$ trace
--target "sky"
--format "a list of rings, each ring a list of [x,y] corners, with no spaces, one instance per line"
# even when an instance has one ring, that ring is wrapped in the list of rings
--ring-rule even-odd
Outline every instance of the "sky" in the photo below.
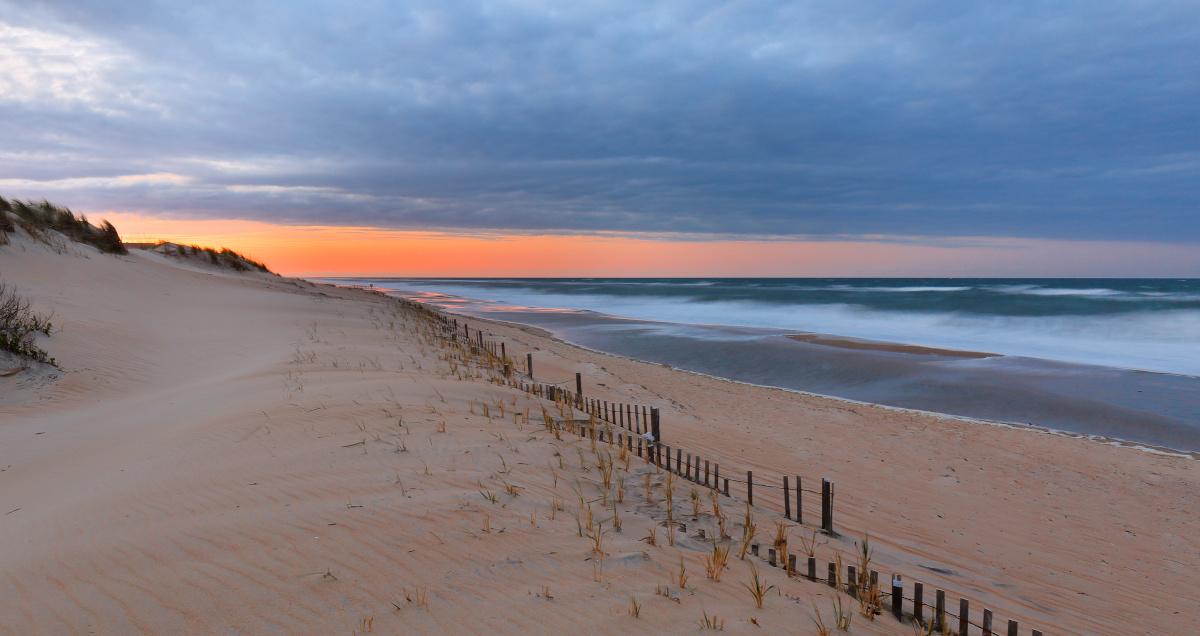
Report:
[[[50,200],[116,223],[128,238],[184,240],[243,248],[285,273],[399,275],[1200,275],[1200,3],[1194,2],[661,2],[286,2],[0,1],[0,196]]]

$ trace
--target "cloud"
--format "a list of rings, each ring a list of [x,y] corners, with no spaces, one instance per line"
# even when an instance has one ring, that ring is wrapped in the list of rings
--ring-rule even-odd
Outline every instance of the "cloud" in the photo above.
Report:
[[[776,236],[973,236],[1200,241],[1200,182],[1194,176],[1200,141],[1200,29],[1187,2],[1010,3],[989,6],[901,5],[885,2],[633,2],[363,3],[220,1],[194,6],[156,2],[0,2],[0,187],[9,195],[38,197],[60,191],[73,208],[359,226]],[[128,182],[135,175],[177,176],[158,182]]]

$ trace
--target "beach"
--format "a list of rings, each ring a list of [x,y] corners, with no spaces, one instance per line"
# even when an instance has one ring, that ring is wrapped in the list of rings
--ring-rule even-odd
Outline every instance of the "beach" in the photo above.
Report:
[[[420,312],[383,293],[203,267],[146,251],[111,257],[74,244],[63,255],[20,238],[0,250],[0,275],[53,313],[58,330],[43,343],[61,368],[37,365],[0,381],[0,633],[491,633],[646,630],[693,634],[703,617],[717,615],[731,634],[809,631],[814,608],[832,625],[831,588],[791,576],[760,559],[732,557],[719,583],[704,577],[709,544],[694,531],[715,526],[707,495],[694,522],[687,481],[676,484],[676,513],[693,527],[669,546],[661,522],[666,472],[633,457],[619,514],[620,532],[589,441],[547,431],[539,412],[556,407],[456,358]],[[1199,474],[1194,457],[1110,442],[757,386],[575,346],[535,327],[459,315],[520,363],[531,352],[537,381],[571,384],[579,372],[586,397],[660,408],[664,441],[771,484],[791,474],[836,483],[836,537],[818,537],[817,557],[853,561],[857,542],[868,535],[882,579],[896,572],[924,583],[929,603],[936,588],[996,612],[998,632],[1009,618],[1048,634],[1187,633],[1196,627],[1200,572]],[[768,544],[783,501],[765,488],[755,499],[760,543]],[[843,593],[854,614],[850,634],[912,633],[885,613],[869,621]],[[753,566],[771,589],[758,609],[746,588]],[[745,505],[736,496],[724,502],[734,539]],[[582,529],[589,505],[602,530],[601,548]],[[813,524],[791,530],[792,548]],[[689,580],[679,585],[681,558]]]

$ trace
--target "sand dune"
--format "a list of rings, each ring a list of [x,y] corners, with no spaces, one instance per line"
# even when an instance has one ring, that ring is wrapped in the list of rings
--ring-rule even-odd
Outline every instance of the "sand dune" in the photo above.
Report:
[[[22,241],[0,249],[0,275],[56,314],[61,331],[44,342],[63,370],[31,369],[0,380],[0,633],[334,633],[697,632],[703,613],[719,615],[728,633],[810,633],[814,601],[831,626],[830,588],[734,558],[720,583],[704,579],[706,543],[689,533],[669,547],[660,526],[657,547],[642,540],[662,516],[662,473],[633,458],[618,533],[601,498],[591,445],[569,435],[558,442],[539,422],[544,402],[451,363],[417,315],[381,295],[266,276],[192,267],[146,252],[109,257],[80,246],[65,256]],[[837,482],[840,538],[820,547],[819,557],[853,553],[855,539],[870,532],[880,572],[899,571],[956,592],[1047,633],[1186,633],[1197,624],[1200,553],[1196,461],[1025,430],[990,426],[730,383],[574,348],[534,331],[494,323],[485,327],[517,353],[534,350],[539,378],[567,379],[582,371],[589,395],[661,406],[667,440],[768,480],[781,473],[831,477]],[[578,530],[579,491],[605,526],[602,559]],[[849,633],[912,633],[886,615],[873,622],[856,613]],[[744,587],[753,564],[774,589],[759,610]],[[764,543],[778,503],[764,495],[756,514]],[[686,484],[676,490],[677,515],[690,514]],[[647,472],[655,485],[654,503],[647,503],[642,485]],[[682,557],[690,580],[682,590],[675,578]],[[730,501],[726,512],[735,528],[741,505]],[[716,527],[707,506],[696,527]],[[628,615],[632,597],[642,605],[639,618]]]

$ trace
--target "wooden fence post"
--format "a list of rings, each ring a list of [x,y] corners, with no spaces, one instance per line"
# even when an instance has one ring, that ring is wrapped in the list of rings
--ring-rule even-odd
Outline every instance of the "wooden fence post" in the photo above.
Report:
[[[526,361],[527,363],[527,374],[531,380],[534,378],[533,364],[532,353],[527,353]]]
[[[856,580],[857,582],[857,568],[853,565],[847,565],[847,570],[846,593],[852,598],[858,599]]]
[[[833,512],[832,508],[833,490],[833,483],[826,478],[822,478],[822,517],[821,528],[825,533],[833,535]]]
[[[935,628],[939,631],[943,630],[945,623],[945,592],[938,588],[935,593]]]
[[[500,342],[501,352],[501,358],[503,359],[507,359],[506,348],[506,346],[504,342]]]
[[[720,480],[719,463],[714,463],[714,474],[712,486],[715,489],[719,488]]]
[[[578,399],[581,399],[583,395],[582,384],[581,373],[577,372],[575,375],[576,385],[576,394]]]
[[[727,498],[728,497],[730,496],[729,485],[729,479],[725,478],[723,483],[724,489],[724,494]]]
[[[651,408],[650,412],[651,432],[656,441],[661,441],[662,439],[660,416],[660,410],[657,408]]]
[[[796,517],[797,523],[803,523],[802,504],[802,487],[800,475],[795,475],[795,495]]]
[[[809,580],[815,582],[816,578],[816,557],[808,557],[807,562],[807,573]]]
[[[827,583],[829,587],[836,589],[837,574],[836,567],[836,563],[828,563],[827,579]]]
[[[682,465],[681,461],[682,455],[682,450],[676,447],[675,470],[676,474],[681,474],[682,470]]]
[[[749,505],[753,505],[753,475],[752,471],[747,471],[747,502]]]
[[[710,465],[709,460],[706,459],[704,462],[704,486],[708,487],[710,483]]]
[[[902,576],[893,573],[891,585],[891,599],[892,613],[897,620],[902,620],[903,616],[903,585]]]
[[[1018,636],[1019,630],[1019,625],[1017,621],[1009,619],[1007,624],[1008,628],[1007,632],[1008,636]]]
[[[959,608],[959,634],[965,636],[968,634],[969,624],[969,601],[965,598],[961,598]]]
[[[924,607],[923,600],[923,584],[919,582],[914,582],[914,609],[913,613],[914,617],[918,622],[923,624]]]
[[[983,609],[982,632],[984,636],[992,636],[992,628],[993,616],[992,611],[988,609]]]
[[[783,478],[783,494],[785,513],[785,518],[791,520],[791,502],[789,486],[789,478],[785,475]]]

